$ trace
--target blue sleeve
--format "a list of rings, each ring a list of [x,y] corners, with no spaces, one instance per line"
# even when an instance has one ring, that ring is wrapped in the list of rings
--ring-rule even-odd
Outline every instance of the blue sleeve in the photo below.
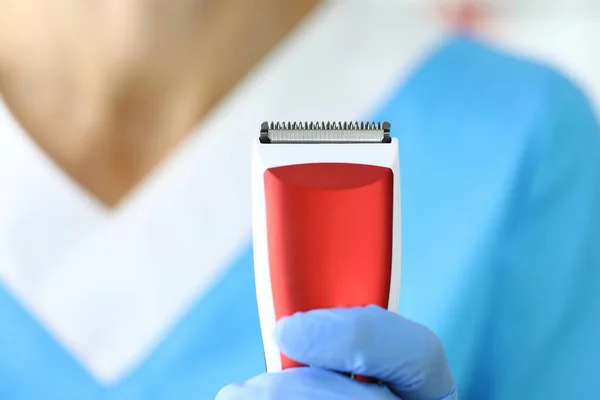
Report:
[[[508,215],[503,240],[507,247],[497,249],[504,261],[499,264],[504,268],[497,283],[506,297],[491,323],[497,323],[495,399],[579,399],[600,398],[600,389],[597,384],[600,358],[600,131],[596,117],[587,99],[575,85],[553,71],[546,71],[544,91],[522,168],[524,172],[512,207]]]
[[[392,131],[400,138],[403,228],[402,249],[403,276],[401,313],[432,328],[444,341],[462,400],[531,400],[600,398],[595,382],[600,360],[600,129],[588,100],[575,85],[553,69],[509,54],[466,38],[453,38],[439,47],[421,64],[377,116],[392,121]]]

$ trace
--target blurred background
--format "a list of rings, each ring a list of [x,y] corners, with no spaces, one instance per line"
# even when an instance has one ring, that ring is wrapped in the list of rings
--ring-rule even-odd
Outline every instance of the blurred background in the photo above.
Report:
[[[196,338],[195,327],[219,325],[218,314],[245,312],[244,321],[254,312],[251,274],[239,276],[236,266],[251,267],[251,259],[238,256],[250,248],[251,224],[250,144],[263,120],[350,120],[372,115],[446,35],[459,31],[480,37],[514,53],[552,65],[578,82],[600,112],[600,0],[278,0],[197,1],[220,12],[201,14],[193,1],[165,0],[56,1],[31,0],[0,0],[0,135],[0,296],[5,285],[98,382],[113,384],[143,365],[147,371],[163,371],[155,366],[173,361],[152,354],[168,354],[187,368],[193,364],[199,370],[186,370],[191,382],[201,385],[199,398],[211,398],[220,386],[249,375],[264,363],[262,353],[248,359],[232,377],[224,374],[233,368],[217,348],[230,338],[206,336],[205,348],[177,339],[176,349],[157,353],[173,332],[189,332],[189,338]],[[21,360],[40,360],[35,336],[12,349],[13,338],[30,336],[0,329],[0,374],[18,372],[14,382],[39,381],[35,367],[22,368]],[[459,303],[468,292],[451,293],[456,286],[443,282],[445,292],[419,303],[419,317],[446,338],[454,332],[444,324],[452,298]],[[72,371],[69,357],[48,353],[49,367],[39,362],[46,380],[54,385],[46,370]],[[80,21],[77,5],[90,6],[95,18],[97,5],[104,13],[89,27]],[[126,384],[148,388],[168,382],[142,373]],[[257,347],[250,334],[244,343],[233,328],[228,333],[242,352]],[[452,226],[452,219],[433,225],[441,239]],[[185,359],[213,346],[218,357],[197,356],[191,364]],[[0,327],[11,326],[11,313],[0,314]],[[44,40],[50,30],[59,38],[50,48]],[[9,74],[20,83],[11,98]],[[214,286],[244,290],[221,295]],[[283,16],[267,27],[260,24],[273,16]],[[452,260],[445,260],[450,276],[455,277]],[[454,354],[469,356],[468,351],[455,347]],[[25,116],[4,107],[3,99]],[[468,343],[461,324],[458,337]],[[425,286],[413,281],[415,292]],[[226,286],[242,277],[248,281]],[[458,250],[454,264],[462,263]],[[191,376],[199,371],[204,380]]]
[[[598,41],[600,40],[600,1],[595,0],[410,0],[405,5],[415,13],[424,12],[446,28],[466,30],[492,41],[505,48],[522,55],[538,59],[555,66],[580,83],[591,97],[597,108],[600,101],[600,54]]]

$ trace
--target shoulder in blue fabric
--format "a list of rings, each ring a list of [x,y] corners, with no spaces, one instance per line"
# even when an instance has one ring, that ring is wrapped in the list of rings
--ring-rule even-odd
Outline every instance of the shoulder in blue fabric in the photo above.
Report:
[[[594,362],[600,354],[600,197],[600,129],[592,106],[580,88],[553,68],[509,54],[472,39],[459,37],[449,40],[427,58],[376,117],[391,121],[394,134],[400,138],[403,224],[403,288],[401,310],[406,315],[432,327],[445,342],[463,399],[553,399],[593,397]]]

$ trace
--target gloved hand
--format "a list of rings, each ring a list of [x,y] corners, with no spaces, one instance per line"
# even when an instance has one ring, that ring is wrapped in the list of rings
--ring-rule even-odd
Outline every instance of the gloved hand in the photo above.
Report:
[[[399,400],[453,400],[457,398],[453,377],[448,365],[443,347],[437,337],[425,327],[376,306],[354,308],[318,310],[298,314],[279,320],[275,334],[279,349],[289,357],[310,367],[289,369],[279,373],[266,373],[243,383],[227,386],[218,393],[216,400]],[[382,384],[360,382],[334,371],[346,372],[378,379]]]

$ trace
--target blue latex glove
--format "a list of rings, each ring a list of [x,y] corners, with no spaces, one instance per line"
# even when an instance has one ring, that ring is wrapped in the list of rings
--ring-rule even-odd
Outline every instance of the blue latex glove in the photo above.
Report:
[[[216,400],[355,400],[451,400],[457,398],[453,377],[448,365],[443,347],[439,339],[427,328],[381,308],[372,306],[358,308],[318,310],[297,314],[279,321],[275,333],[278,345],[282,352],[291,358],[311,367],[289,369],[280,373],[263,374],[244,383],[231,385],[221,390]],[[362,383],[334,371],[341,371],[380,379],[384,384]]]

